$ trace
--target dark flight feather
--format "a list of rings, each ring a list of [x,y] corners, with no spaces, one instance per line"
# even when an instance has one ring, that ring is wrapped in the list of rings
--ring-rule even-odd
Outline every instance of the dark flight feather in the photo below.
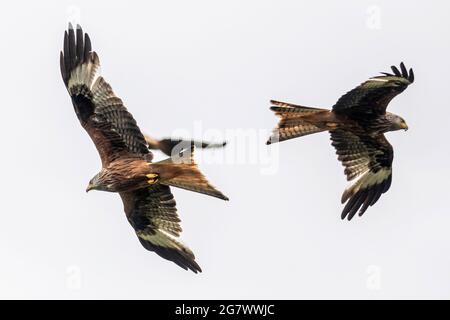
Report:
[[[393,73],[381,72],[384,76],[391,77],[400,77],[405,79],[412,83],[414,82],[414,73],[412,68],[409,69],[409,73],[407,70],[403,62],[402,61],[400,65],[401,73],[396,66],[391,66]]]
[[[401,72],[396,66],[391,66],[393,74],[382,72],[383,76],[375,77],[368,80],[352,90],[351,90],[341,97],[332,108],[334,112],[346,115],[356,120],[363,122],[377,117],[386,113],[386,108],[391,100],[405,89],[407,85],[398,87],[391,87],[389,81],[394,80],[395,77],[408,80],[407,84],[414,82],[414,74],[411,68],[409,74],[403,62],[400,65]]]
[[[76,34],[71,24],[64,38],[64,51],[61,55],[61,73],[72,100],[76,112],[82,124],[93,140],[102,158],[102,162],[106,165],[117,157],[113,156],[119,153],[139,156],[149,154],[149,149],[144,137],[131,114],[126,109],[121,99],[115,95],[110,85],[97,73],[99,66],[99,60],[96,53],[91,51],[91,42],[87,34],[83,34],[81,27],[77,26]]]
[[[144,247],[148,250],[156,253],[165,259],[172,261],[185,270],[190,270],[196,273],[201,272],[201,268],[195,261],[195,257],[191,250],[176,240],[182,230],[179,224],[180,220],[177,214],[176,203],[169,187],[162,185],[155,185],[148,188],[120,194],[124,203],[125,209],[129,222],[135,230],[139,240]]]
[[[339,155],[338,160],[343,163],[348,180],[352,180],[358,178],[349,189],[345,191],[342,197],[342,203],[348,201],[341,214],[343,220],[346,216],[350,221],[360,208],[359,214],[360,216],[379,199],[379,197],[389,189],[392,176],[393,148],[384,136],[373,137],[366,133],[362,132],[358,134],[347,130],[338,129],[330,132],[331,136],[332,144],[336,149],[336,153]]]
[[[399,70],[396,66],[391,66],[391,68],[395,76],[400,77],[402,77],[402,75]]]

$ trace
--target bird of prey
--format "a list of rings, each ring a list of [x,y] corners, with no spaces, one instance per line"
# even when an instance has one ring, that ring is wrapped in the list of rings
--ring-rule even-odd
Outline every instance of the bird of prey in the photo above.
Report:
[[[393,148],[386,138],[384,132],[409,129],[404,119],[392,113],[386,112],[386,108],[392,99],[406,89],[414,80],[414,74],[412,69],[407,70],[402,62],[399,70],[396,66],[391,67],[393,73],[384,73],[380,76],[372,77],[357,87],[342,96],[330,110],[308,107],[275,101],[271,101],[272,105],[271,109],[280,119],[277,127],[269,139],[268,144],[324,131],[330,131],[332,144],[344,167],[347,180],[354,181],[345,191],[342,196],[341,203],[346,203],[340,218],[351,220],[358,211],[359,216],[363,215],[367,208],[375,204],[383,193],[387,192],[391,185],[392,177]]]
[[[147,249],[156,253],[160,256],[175,263],[186,270],[191,270],[196,273],[201,271],[191,250],[177,240],[182,230],[179,223],[174,197],[169,186],[182,188],[226,200],[229,199],[210,184],[193,161],[193,148],[188,147],[176,157],[169,158],[160,162],[152,163],[152,154],[145,139],[132,115],[128,112],[121,99],[114,94],[112,88],[99,73],[100,65],[98,55],[92,50],[89,36],[78,25],[75,31],[71,24],[64,35],[64,46],[60,56],[60,65],[63,81],[70,95],[75,112],[81,124],[95,144],[101,159],[102,169],[90,181],[86,191],[97,190],[119,193],[123,203],[126,216],[142,245]]]
[[[215,148],[220,148],[225,146],[227,142],[217,143],[213,143],[209,142],[192,140],[188,140],[177,138],[166,138],[158,140],[144,133],[144,137],[148,145],[149,149],[154,150],[159,150],[168,156],[172,156],[173,151],[176,155],[182,148],[191,144],[198,148],[206,149]]]

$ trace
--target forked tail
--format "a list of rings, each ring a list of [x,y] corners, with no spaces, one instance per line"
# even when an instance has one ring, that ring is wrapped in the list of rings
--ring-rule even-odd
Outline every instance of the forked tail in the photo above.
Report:
[[[302,106],[271,100],[272,105],[271,110],[275,112],[276,115],[280,117],[280,120],[277,127],[273,131],[272,135],[266,143],[269,144],[315,133],[327,130],[316,125],[315,126],[312,115],[329,111],[325,109],[314,108]]]
[[[194,149],[193,144],[190,149],[184,150],[176,157],[172,157],[156,163],[152,163],[152,171],[159,175],[159,183],[184,189],[204,194],[226,200],[230,200],[224,194],[211,185],[199,169],[193,158]]]

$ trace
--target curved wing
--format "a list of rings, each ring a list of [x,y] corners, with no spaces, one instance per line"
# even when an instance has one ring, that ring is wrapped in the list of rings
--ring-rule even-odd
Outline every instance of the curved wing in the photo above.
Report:
[[[360,216],[364,214],[368,207],[374,205],[383,193],[385,193],[390,188],[392,177],[393,148],[387,140],[384,135],[380,135],[372,137],[364,133],[358,134],[344,130],[335,130],[330,132],[331,136],[332,144],[335,148],[339,159],[345,167],[345,172],[348,180],[357,180],[344,191],[341,201],[343,203],[347,202],[341,214],[343,220],[346,216],[350,221],[358,211]]]
[[[100,65],[99,59],[96,53],[92,52],[90,39],[88,35],[83,33],[81,27],[77,25],[76,34],[71,24],[64,36],[64,48],[60,56],[60,65],[62,77],[71,97],[74,108],[80,122],[90,136],[98,150],[104,166],[123,154],[145,155],[150,153],[144,137],[131,114],[126,109],[121,99],[116,96],[111,87],[98,73]]]
[[[179,224],[180,220],[177,214],[176,203],[169,187],[164,185],[157,184],[147,188],[137,190],[133,192],[120,193],[124,206],[125,212],[130,223],[135,230],[139,240],[144,247],[149,251],[153,251],[163,258],[172,261],[185,270],[192,270],[194,273],[201,272],[201,268],[195,261],[195,257],[192,251],[181,243],[176,239],[182,230]]]
[[[391,67],[393,74],[385,73],[381,76],[373,77],[347,93],[341,97],[333,107],[333,112],[347,114],[356,118],[360,117],[362,119],[372,118],[385,113],[387,106],[392,99],[406,89],[406,87],[414,81],[414,74],[412,68],[408,72],[403,62],[400,65],[401,72],[395,65]]]

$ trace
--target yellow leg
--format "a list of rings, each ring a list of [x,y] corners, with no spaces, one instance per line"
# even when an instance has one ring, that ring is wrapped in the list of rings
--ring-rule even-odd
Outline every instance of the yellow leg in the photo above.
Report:
[[[149,173],[151,174],[147,174],[146,177],[149,178],[148,183],[149,184],[154,184],[158,181],[159,177],[157,174]]]

